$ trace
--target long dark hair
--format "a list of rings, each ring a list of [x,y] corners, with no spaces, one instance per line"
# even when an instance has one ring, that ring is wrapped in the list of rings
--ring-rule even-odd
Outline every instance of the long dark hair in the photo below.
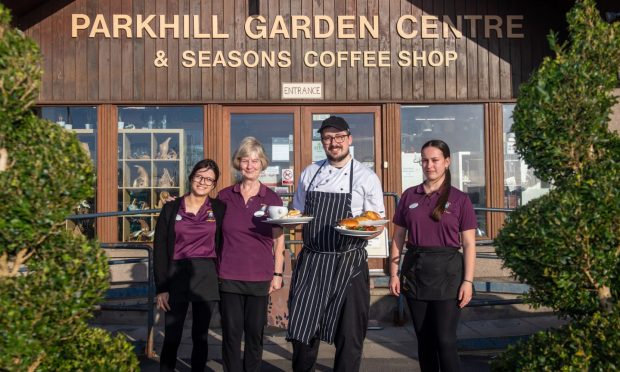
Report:
[[[444,212],[446,208],[446,204],[449,198],[451,189],[451,175],[450,170],[451,169],[447,168],[445,174],[444,182],[442,183],[441,188],[440,196],[436,204],[431,216],[435,221],[440,221],[441,217]],[[422,146],[421,151],[428,147],[433,147],[439,149],[442,153],[445,158],[450,158],[450,151],[449,147],[445,142],[441,140],[434,139],[428,141]]]
[[[212,170],[215,175],[215,181],[212,187],[215,187],[219,178],[220,173],[219,168],[217,164],[214,160],[210,159],[203,159],[195,164],[189,176],[189,183],[190,185],[195,175],[199,170],[203,169]]]

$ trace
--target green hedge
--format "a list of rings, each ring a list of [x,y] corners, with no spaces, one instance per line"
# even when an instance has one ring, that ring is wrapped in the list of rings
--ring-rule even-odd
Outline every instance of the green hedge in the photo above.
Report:
[[[114,337],[102,330],[88,327],[87,321],[91,318],[94,305],[100,303],[109,285],[109,270],[105,255],[97,243],[65,231],[64,219],[80,201],[92,197],[95,178],[91,161],[81,148],[75,135],[50,122],[38,118],[30,109],[37,96],[41,73],[39,65],[40,56],[36,45],[25,37],[23,33],[10,27],[10,18],[7,10],[0,4],[0,152],[8,155],[7,169],[0,169],[0,313],[0,370],[15,371],[38,370],[44,371],[73,370],[96,371],[138,371],[137,359],[130,344],[120,337]]]

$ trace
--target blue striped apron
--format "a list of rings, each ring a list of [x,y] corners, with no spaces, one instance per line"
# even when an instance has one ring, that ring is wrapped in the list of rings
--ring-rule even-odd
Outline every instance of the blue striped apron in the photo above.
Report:
[[[358,275],[363,263],[367,261],[366,240],[339,234],[334,228],[338,220],[352,217],[351,207],[353,179],[353,159],[351,163],[349,185],[349,193],[334,193],[310,191],[316,176],[327,162],[326,160],[312,178],[306,193],[304,213],[315,217],[303,229],[304,245],[299,257],[292,277],[289,298],[289,324],[287,332],[287,341],[295,340],[308,344],[316,336],[329,343],[333,343],[341,308],[344,302],[346,289],[351,279]]]

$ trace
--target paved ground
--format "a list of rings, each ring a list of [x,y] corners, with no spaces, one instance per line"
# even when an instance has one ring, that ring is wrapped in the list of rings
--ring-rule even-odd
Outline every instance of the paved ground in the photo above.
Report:
[[[564,322],[551,315],[489,320],[464,321],[459,324],[458,333],[459,348],[464,371],[488,371],[490,361],[504,349],[507,345],[543,329],[561,326]],[[380,325],[379,329],[368,331],[364,346],[362,371],[418,371],[417,354],[417,341],[411,324],[401,327],[387,325]],[[291,345],[285,340],[283,331],[276,328],[267,328],[265,334],[265,340],[262,371],[290,371],[290,361],[292,353]],[[222,371],[221,358],[221,329],[210,329],[208,371]],[[179,361],[176,368],[180,371],[189,371],[188,361],[191,353],[190,329],[186,327],[179,353]],[[120,325],[116,326],[104,325],[109,331],[125,333],[132,340],[144,340],[146,332],[144,326]],[[331,371],[335,349],[331,345],[321,344],[317,371]],[[141,358],[142,371],[159,371],[158,358],[151,359]],[[155,342],[155,350],[160,351],[163,335],[162,329],[156,329]]]

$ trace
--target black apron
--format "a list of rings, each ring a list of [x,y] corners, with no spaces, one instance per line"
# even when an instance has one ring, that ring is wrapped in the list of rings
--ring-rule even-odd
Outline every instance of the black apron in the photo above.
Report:
[[[218,301],[219,297],[218,278],[216,269],[215,258],[191,258],[187,259],[177,260],[172,261],[169,271],[170,282],[169,301],[174,302]]]
[[[454,300],[458,299],[458,292],[463,279],[463,256],[457,247],[421,247],[413,246],[407,245],[408,250],[404,256],[401,272],[401,279],[403,292],[417,300],[429,301],[450,300]]]
[[[329,343],[333,343],[345,295],[346,290],[351,279],[359,275],[367,259],[366,240],[340,234],[333,228],[338,220],[352,217],[351,207],[353,179],[353,159],[351,159],[349,186],[349,193],[333,193],[310,191],[315,178],[327,161],[323,163],[310,182],[306,193],[304,213],[315,217],[303,229],[304,245],[299,257],[292,277],[289,298],[289,322],[286,339],[290,341],[295,340],[308,344],[318,334],[320,339]]]

